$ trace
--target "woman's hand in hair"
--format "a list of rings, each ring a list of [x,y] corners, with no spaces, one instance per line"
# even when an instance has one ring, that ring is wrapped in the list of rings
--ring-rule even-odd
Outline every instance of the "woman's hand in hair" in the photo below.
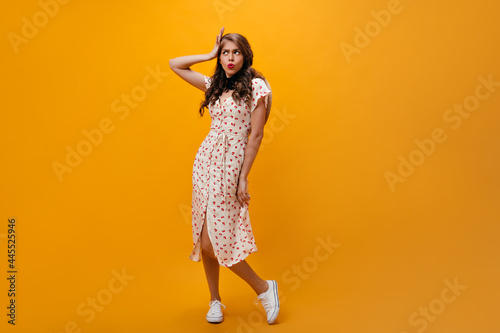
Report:
[[[220,45],[220,41],[223,35],[224,29],[224,27],[222,27],[219,34],[216,38],[216,42],[213,49],[209,54],[211,58],[212,59],[218,58],[217,57],[217,53]]]

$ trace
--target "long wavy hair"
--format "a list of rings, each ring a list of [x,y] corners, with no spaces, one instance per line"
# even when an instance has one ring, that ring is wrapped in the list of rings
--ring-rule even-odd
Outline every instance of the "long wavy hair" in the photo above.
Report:
[[[242,67],[233,77],[235,81],[235,88],[232,94],[233,99],[238,103],[243,100],[250,110],[252,91],[252,79],[257,78],[262,78],[270,89],[269,84],[263,75],[252,67],[253,61],[253,52],[247,39],[242,35],[235,33],[225,34],[221,39],[220,44],[217,54],[217,63],[214,74],[211,78],[211,84],[205,93],[205,99],[201,102],[199,110],[200,116],[203,116],[205,108],[218,100],[226,87],[227,77],[220,61],[221,52],[226,42],[230,41],[236,44],[240,50],[244,59]],[[271,101],[271,96],[269,96],[266,118],[266,123],[270,111]]]

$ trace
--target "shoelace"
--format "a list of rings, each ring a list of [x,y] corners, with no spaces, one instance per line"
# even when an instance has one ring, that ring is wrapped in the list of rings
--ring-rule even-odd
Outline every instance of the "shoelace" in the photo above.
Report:
[[[266,313],[270,310],[271,306],[269,298],[265,296],[259,297],[261,296],[257,296],[254,302],[254,304],[259,304],[259,300],[263,306],[266,312]]]
[[[221,315],[221,310],[220,306],[223,306],[226,310],[225,304],[224,306],[220,301],[216,300],[209,302],[210,309],[213,315]],[[219,306],[217,306],[218,304]]]

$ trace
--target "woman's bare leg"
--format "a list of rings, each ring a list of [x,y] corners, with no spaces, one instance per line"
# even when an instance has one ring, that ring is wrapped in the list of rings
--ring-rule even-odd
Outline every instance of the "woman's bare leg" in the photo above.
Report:
[[[250,266],[245,260],[244,260],[228,268],[249,284],[255,292],[259,295],[262,293],[267,291],[269,287],[268,283],[257,275]]]
[[[205,222],[202,228],[201,239],[202,258],[206,277],[208,283],[209,289],[211,296],[211,300],[217,300],[222,301],[219,293],[219,276],[220,266],[217,260],[213,251],[212,245],[209,238],[206,226],[206,214],[205,216]]]

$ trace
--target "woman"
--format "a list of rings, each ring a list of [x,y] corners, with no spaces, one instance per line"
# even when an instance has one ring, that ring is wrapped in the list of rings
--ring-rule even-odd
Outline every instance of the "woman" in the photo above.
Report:
[[[263,128],[268,118],[271,105],[271,91],[262,75],[252,68],[253,53],[246,38],[238,34],[227,34],[223,36],[224,28],[222,28],[212,51],[208,54],[192,55],[175,58],[169,61],[170,68],[183,79],[195,87],[205,92],[205,97],[199,109],[200,115],[208,108],[212,120],[210,131],[203,141],[197,152],[193,167],[192,221],[193,235],[193,249],[189,259],[199,262],[202,258],[211,298],[206,318],[209,323],[221,323],[223,319],[221,298],[219,294],[219,266],[226,266],[251,286],[264,307],[269,325],[274,322],[279,312],[279,300],[276,280],[264,280],[257,275],[245,260],[248,255],[257,251],[250,223],[248,209],[250,197],[248,193],[248,175],[258,152],[263,135]],[[190,69],[193,64],[217,58],[217,63],[214,75],[209,77]]]

